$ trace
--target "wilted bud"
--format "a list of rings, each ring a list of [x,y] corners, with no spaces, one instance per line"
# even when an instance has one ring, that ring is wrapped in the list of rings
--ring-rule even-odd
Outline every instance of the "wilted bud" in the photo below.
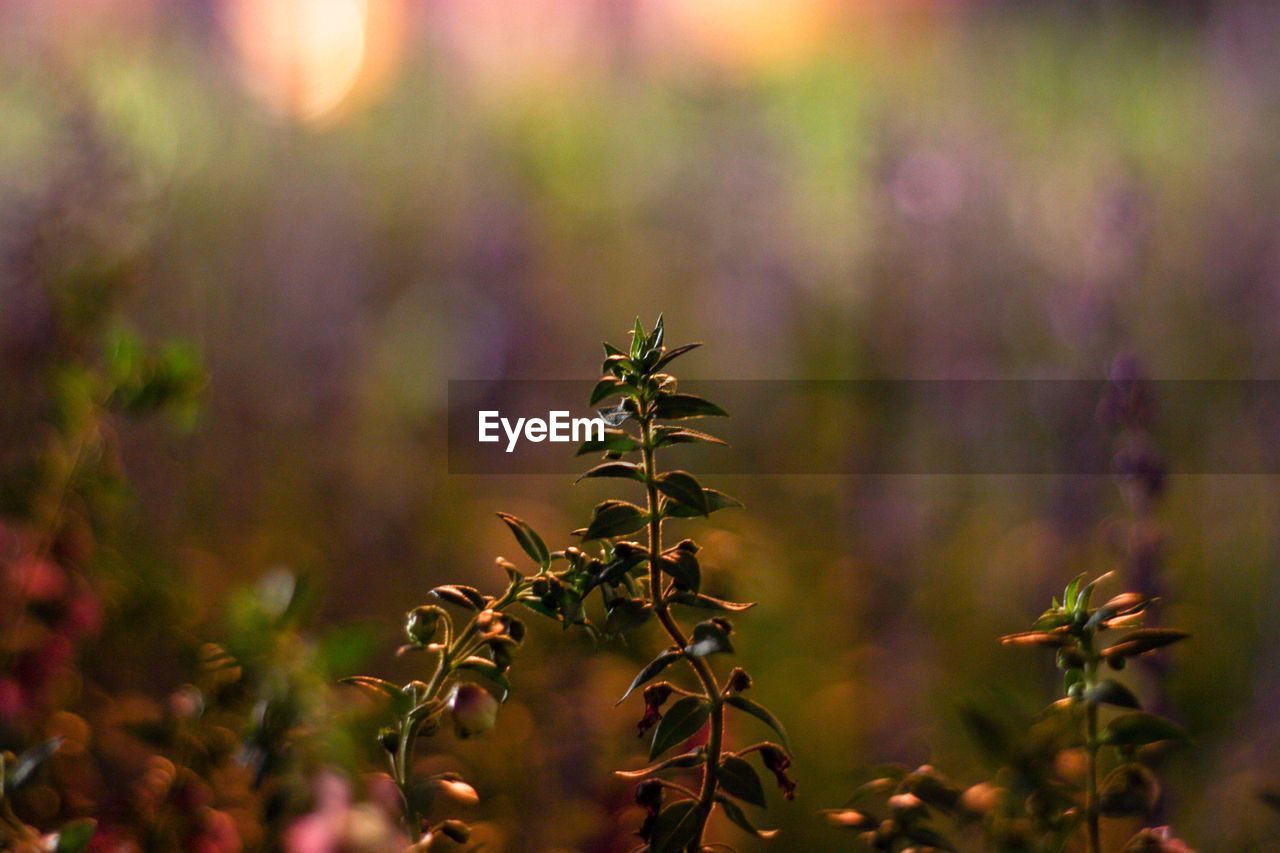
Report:
[[[663,788],[660,782],[650,779],[637,784],[634,795],[636,804],[645,809],[646,815],[637,834],[643,839],[647,841],[652,833],[652,830],[662,804]]]
[[[396,729],[389,727],[382,727],[378,733],[378,742],[388,753],[393,755],[397,752],[399,744],[399,734]]]
[[[488,731],[494,727],[499,707],[498,701],[487,691],[476,685],[467,683],[456,685],[450,696],[448,706],[453,720],[455,733],[461,738],[466,738]]]
[[[439,619],[443,612],[441,608],[433,605],[422,605],[407,613],[405,629],[407,637],[412,644],[420,648],[425,646],[432,641],[438,627]]]
[[[637,724],[637,736],[641,737],[661,719],[661,708],[673,692],[672,686],[667,682],[659,682],[646,688],[643,694],[645,705],[644,713],[641,720]]]
[[[748,689],[752,686],[752,680],[749,674],[745,670],[740,667],[735,667],[731,672],[728,679],[728,686],[731,692],[742,692]]]
[[[794,799],[796,784],[786,772],[791,765],[791,760],[787,753],[779,747],[773,744],[766,744],[759,749],[762,761],[767,770],[773,773],[778,786],[783,792],[786,799]]]

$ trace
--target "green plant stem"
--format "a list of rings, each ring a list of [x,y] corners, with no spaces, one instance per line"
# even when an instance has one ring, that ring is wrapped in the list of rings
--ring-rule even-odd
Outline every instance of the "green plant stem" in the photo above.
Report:
[[[649,518],[648,535],[650,594],[653,609],[659,621],[677,647],[684,650],[689,643],[683,631],[669,611],[663,590],[660,562],[662,551],[662,520],[659,514],[659,498],[656,483],[656,471],[651,418],[643,418],[641,424],[645,480]],[[724,708],[720,688],[710,667],[702,657],[685,655],[700,682],[710,707],[710,733],[707,744],[703,778],[698,797],[698,804],[701,815],[699,829],[689,848],[699,851],[717,789],[717,777],[724,732]]]

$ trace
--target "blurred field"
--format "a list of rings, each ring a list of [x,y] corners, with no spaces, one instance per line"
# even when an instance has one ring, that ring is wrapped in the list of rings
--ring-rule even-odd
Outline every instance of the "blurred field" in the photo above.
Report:
[[[101,556],[114,570],[102,650],[84,661],[91,681],[159,698],[187,680],[174,638],[220,632],[231,591],[281,566],[313,576],[320,590],[315,625],[372,625],[367,667],[414,678],[411,660],[392,661],[401,615],[439,581],[497,584],[491,558],[514,549],[492,512],[508,510],[565,539],[604,491],[563,477],[446,475],[446,381],[467,378],[579,379],[588,394],[602,338],[622,339],[633,318],[665,312],[672,337],[707,342],[684,369],[691,378],[1101,378],[1127,352],[1154,378],[1280,378],[1280,10],[1265,3],[734,2],[531,2],[16,0],[0,3],[0,342],[6,447],[30,442],[40,415],[32,392],[67,313],[60,282],[96,281],[146,337],[186,339],[202,355],[210,386],[191,432],[156,423],[119,427],[133,494]],[[1054,672],[994,638],[1024,626],[1072,574],[1112,567],[1107,529],[1127,508],[1110,477],[722,477],[748,507],[705,536],[713,584],[763,603],[738,627],[761,693],[792,728],[799,799],[770,809],[789,850],[840,849],[848,840],[814,813],[841,803],[863,763],[931,760],[972,781],[981,771],[955,711],[965,700],[1034,707],[1050,698]],[[1165,762],[1169,821],[1203,851],[1273,850],[1280,824],[1255,793],[1280,781],[1277,480],[1273,476],[1172,476],[1159,512],[1169,616],[1196,636],[1170,658],[1168,712],[1191,728],[1196,742]],[[609,774],[635,754],[631,713],[612,704],[650,647],[594,651],[582,636],[539,628],[494,738],[447,748],[485,798],[470,814],[510,850],[625,849],[630,789]],[[819,442],[834,459],[857,451],[857,434],[894,425],[823,423],[819,414],[779,445]]]

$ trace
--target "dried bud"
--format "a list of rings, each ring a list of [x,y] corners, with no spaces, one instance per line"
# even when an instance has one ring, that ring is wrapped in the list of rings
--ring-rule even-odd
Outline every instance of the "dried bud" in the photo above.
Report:
[[[499,707],[498,701],[487,691],[475,684],[458,684],[451,693],[448,705],[453,721],[455,733],[461,738],[466,738],[488,731],[494,727]]]
[[[745,670],[740,667],[735,667],[731,672],[728,678],[728,687],[731,692],[742,692],[748,689],[752,686],[752,680],[749,674]]]
[[[791,759],[784,750],[773,744],[766,744],[759,750],[765,768],[773,773],[779,787],[783,792],[786,799],[794,799],[796,784],[786,772],[791,765]]]
[[[643,839],[647,841],[652,834],[652,830],[662,804],[663,790],[661,783],[656,780],[650,779],[637,784],[634,795],[636,804],[645,809],[646,816],[637,834]]]
[[[437,630],[439,619],[443,612],[441,608],[433,605],[422,605],[407,613],[405,629],[407,637],[414,646],[421,648],[431,642]]]
[[[714,617],[708,621],[715,623],[727,636],[733,632],[733,625],[729,620],[722,617]]]
[[[660,720],[662,716],[660,710],[673,692],[672,686],[667,682],[659,682],[646,688],[643,695],[645,706],[643,717],[637,724],[637,736],[641,737]]]

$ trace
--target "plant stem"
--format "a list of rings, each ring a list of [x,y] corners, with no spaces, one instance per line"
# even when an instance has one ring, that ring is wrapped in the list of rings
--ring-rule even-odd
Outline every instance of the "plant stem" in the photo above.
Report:
[[[688,639],[670,612],[664,596],[660,563],[662,548],[662,520],[659,514],[659,498],[655,479],[656,471],[651,418],[642,418],[641,422],[643,459],[649,518],[648,536],[650,596],[654,612],[675,645],[682,650],[688,646]],[[717,789],[717,777],[724,732],[724,708],[720,689],[711,668],[703,658],[686,655],[687,660],[700,681],[710,708],[710,732],[707,744],[703,777],[698,799],[701,816],[699,828],[689,849],[699,850]]]
[[[1101,853],[1098,790],[1098,705],[1092,701],[1086,701],[1087,737],[1086,744],[1088,760],[1087,766],[1086,816],[1088,828],[1088,841],[1087,850],[1091,853]],[[1085,686],[1087,691],[1094,688],[1098,663],[1091,638],[1085,641]]]

